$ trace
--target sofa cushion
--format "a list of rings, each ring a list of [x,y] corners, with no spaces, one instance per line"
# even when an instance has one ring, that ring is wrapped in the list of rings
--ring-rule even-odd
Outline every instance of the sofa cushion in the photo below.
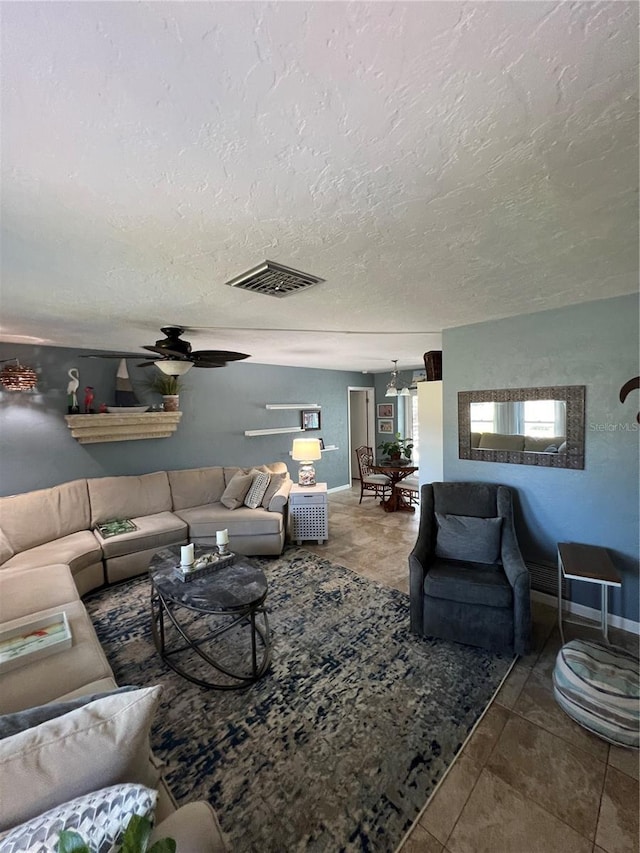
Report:
[[[225,488],[224,471],[222,467],[206,467],[193,469],[171,471],[167,472],[171,492],[173,509],[175,510],[198,506],[208,503],[219,502]]]
[[[26,662],[20,667],[3,673],[0,694],[0,713],[9,713],[51,701],[100,679],[112,677],[113,674],[82,602],[78,600],[56,606],[31,614],[27,617],[13,620],[3,625],[4,629],[22,626],[25,622],[64,611],[69,621],[72,638],[72,645],[48,657]]]
[[[227,485],[236,473],[247,474],[253,471],[260,471],[265,473],[274,474],[288,473],[288,468],[284,462],[274,462],[261,465],[254,465],[247,468],[243,468],[231,466],[224,468],[224,472],[225,484]]]
[[[262,500],[262,505],[264,508],[268,508],[272,497],[277,493],[289,477],[288,472],[282,473],[271,474],[269,483]]]
[[[173,509],[168,477],[165,471],[137,476],[115,476],[87,480],[91,512],[90,523],[85,527],[93,527],[97,524],[116,519],[134,519],[138,517],[152,515]]]
[[[118,847],[114,846],[126,828],[133,814],[153,820],[158,795],[156,791],[145,786],[127,783],[108,787],[81,796],[47,811],[13,829],[0,840],[0,853],[57,853],[59,835],[62,830],[78,832],[93,853],[109,853]]]
[[[0,498],[0,525],[14,552],[18,553],[42,544],[56,540],[91,527],[87,483],[86,479],[73,481],[49,488],[12,496]]]
[[[183,520],[172,512],[161,512],[153,515],[132,518],[138,529],[131,532],[105,538],[96,530],[92,532],[101,547],[106,559],[121,556],[154,548],[159,548],[182,541],[187,534],[187,527]]]
[[[161,691],[161,687],[150,687],[99,699],[69,713],[0,741],[0,831],[33,818],[58,804],[113,784],[128,782],[156,787],[159,775],[149,761],[149,732]]]
[[[244,505],[254,510],[261,505],[271,479],[271,474],[264,472],[254,471],[251,485],[244,499]]]
[[[468,604],[478,604],[496,607],[513,608],[512,588],[501,566],[470,563],[452,563],[435,560],[424,579],[424,591],[427,596]]]
[[[230,536],[250,535],[280,534],[283,528],[283,517],[281,513],[270,512],[259,507],[255,510],[242,506],[232,511],[219,503],[182,510],[177,513],[189,526],[189,535],[195,539],[215,537],[216,532],[227,528]]]
[[[63,609],[66,604],[80,598],[68,565],[61,564],[17,569],[3,569],[0,573],[0,622],[4,623],[13,620],[20,619],[47,608],[58,608]]]
[[[479,449],[501,450],[514,451],[522,451],[524,448],[524,436],[515,434],[483,433],[478,444]]]
[[[502,517],[484,518],[441,513],[436,512],[437,533],[435,551],[436,556],[447,559],[490,564],[498,562],[500,557]]]
[[[91,531],[85,530],[45,543],[17,554],[5,563],[4,569],[14,569],[46,566],[52,564],[65,564],[69,566],[73,574],[89,566],[100,562],[102,558],[102,552],[100,547]]]
[[[0,528],[0,566],[8,560],[15,554],[15,550],[14,550],[4,532]],[[1,514],[0,519],[1,521]]]
[[[231,479],[225,489],[221,497],[221,502],[228,510],[234,510],[242,505],[245,497],[252,483],[253,475],[250,473],[245,474],[241,472],[237,472]]]
[[[565,440],[565,436],[550,436],[544,437],[524,436],[524,451],[543,452],[555,452],[553,451],[548,451],[547,448],[552,446],[556,448],[556,452]]]
[[[23,710],[9,714],[0,715],[0,740],[9,737],[53,719],[64,715],[91,702],[117,693],[130,692],[139,688],[131,686],[125,686],[96,693],[89,693],[64,701],[50,702],[43,705],[27,708]]]

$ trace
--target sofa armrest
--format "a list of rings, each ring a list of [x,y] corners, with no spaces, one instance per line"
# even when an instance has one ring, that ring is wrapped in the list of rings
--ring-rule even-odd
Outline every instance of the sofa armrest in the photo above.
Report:
[[[273,512],[278,512],[283,513],[288,500],[290,491],[293,484],[292,478],[287,477],[279,488],[271,498],[268,507],[268,511]]]
[[[524,655],[530,650],[531,640],[531,607],[530,574],[521,554],[516,536],[512,508],[511,494],[499,489],[498,498],[498,511],[503,517],[501,552],[502,565],[513,591],[514,611],[514,650],[517,655]]]
[[[162,838],[171,838],[175,840],[178,853],[228,853],[229,849],[225,842],[214,811],[209,804],[203,801],[190,803],[180,808],[156,826],[151,835],[150,843]]]

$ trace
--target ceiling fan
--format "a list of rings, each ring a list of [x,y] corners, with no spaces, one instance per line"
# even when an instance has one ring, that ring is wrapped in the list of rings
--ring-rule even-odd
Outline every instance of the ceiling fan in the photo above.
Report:
[[[156,341],[154,346],[144,345],[142,349],[158,354],[139,364],[139,367],[157,366],[162,372],[171,375],[182,375],[193,367],[206,368],[216,368],[226,366],[228,362],[242,360],[250,357],[248,354],[224,350],[206,350],[192,351],[192,347],[189,342],[180,338],[186,330],[181,327],[162,327],[161,330],[167,337]],[[132,354],[97,354],[88,357],[101,358],[130,358]]]

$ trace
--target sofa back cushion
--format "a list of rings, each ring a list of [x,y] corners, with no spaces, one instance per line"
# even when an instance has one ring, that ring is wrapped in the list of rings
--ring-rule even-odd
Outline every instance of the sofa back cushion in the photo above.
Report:
[[[0,565],[1,565],[8,561],[15,553],[15,551],[2,529],[0,529]]]
[[[167,473],[163,471],[137,476],[122,476],[88,479],[88,487],[91,511],[91,526],[114,519],[128,519],[172,510],[171,495]]]
[[[90,528],[90,511],[86,479],[76,480],[46,489],[0,498],[0,525],[5,536],[14,552],[19,553],[47,542]],[[6,547],[2,547],[2,555],[6,551]]]
[[[484,433],[480,437],[479,449],[517,451],[522,451],[524,448],[524,435],[514,434]]]
[[[254,473],[257,471],[272,474],[288,473],[288,468],[284,462],[274,462],[269,464],[251,466],[246,468],[232,467],[224,467],[224,473],[225,485],[228,485],[233,476],[239,472],[243,474]]]
[[[179,510],[219,502],[225,488],[224,471],[222,467],[206,467],[194,469],[167,471],[174,510]]]

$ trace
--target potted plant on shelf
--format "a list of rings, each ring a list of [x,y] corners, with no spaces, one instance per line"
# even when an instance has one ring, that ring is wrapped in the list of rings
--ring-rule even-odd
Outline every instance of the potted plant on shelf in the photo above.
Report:
[[[145,386],[148,390],[162,395],[164,411],[179,411],[179,395],[184,386],[182,382],[178,376],[161,373],[157,373],[149,380],[145,382]]]
[[[414,444],[412,439],[405,437],[403,439],[398,431],[393,440],[385,441],[378,445],[387,459],[392,462],[408,463],[411,459],[411,455]]]

